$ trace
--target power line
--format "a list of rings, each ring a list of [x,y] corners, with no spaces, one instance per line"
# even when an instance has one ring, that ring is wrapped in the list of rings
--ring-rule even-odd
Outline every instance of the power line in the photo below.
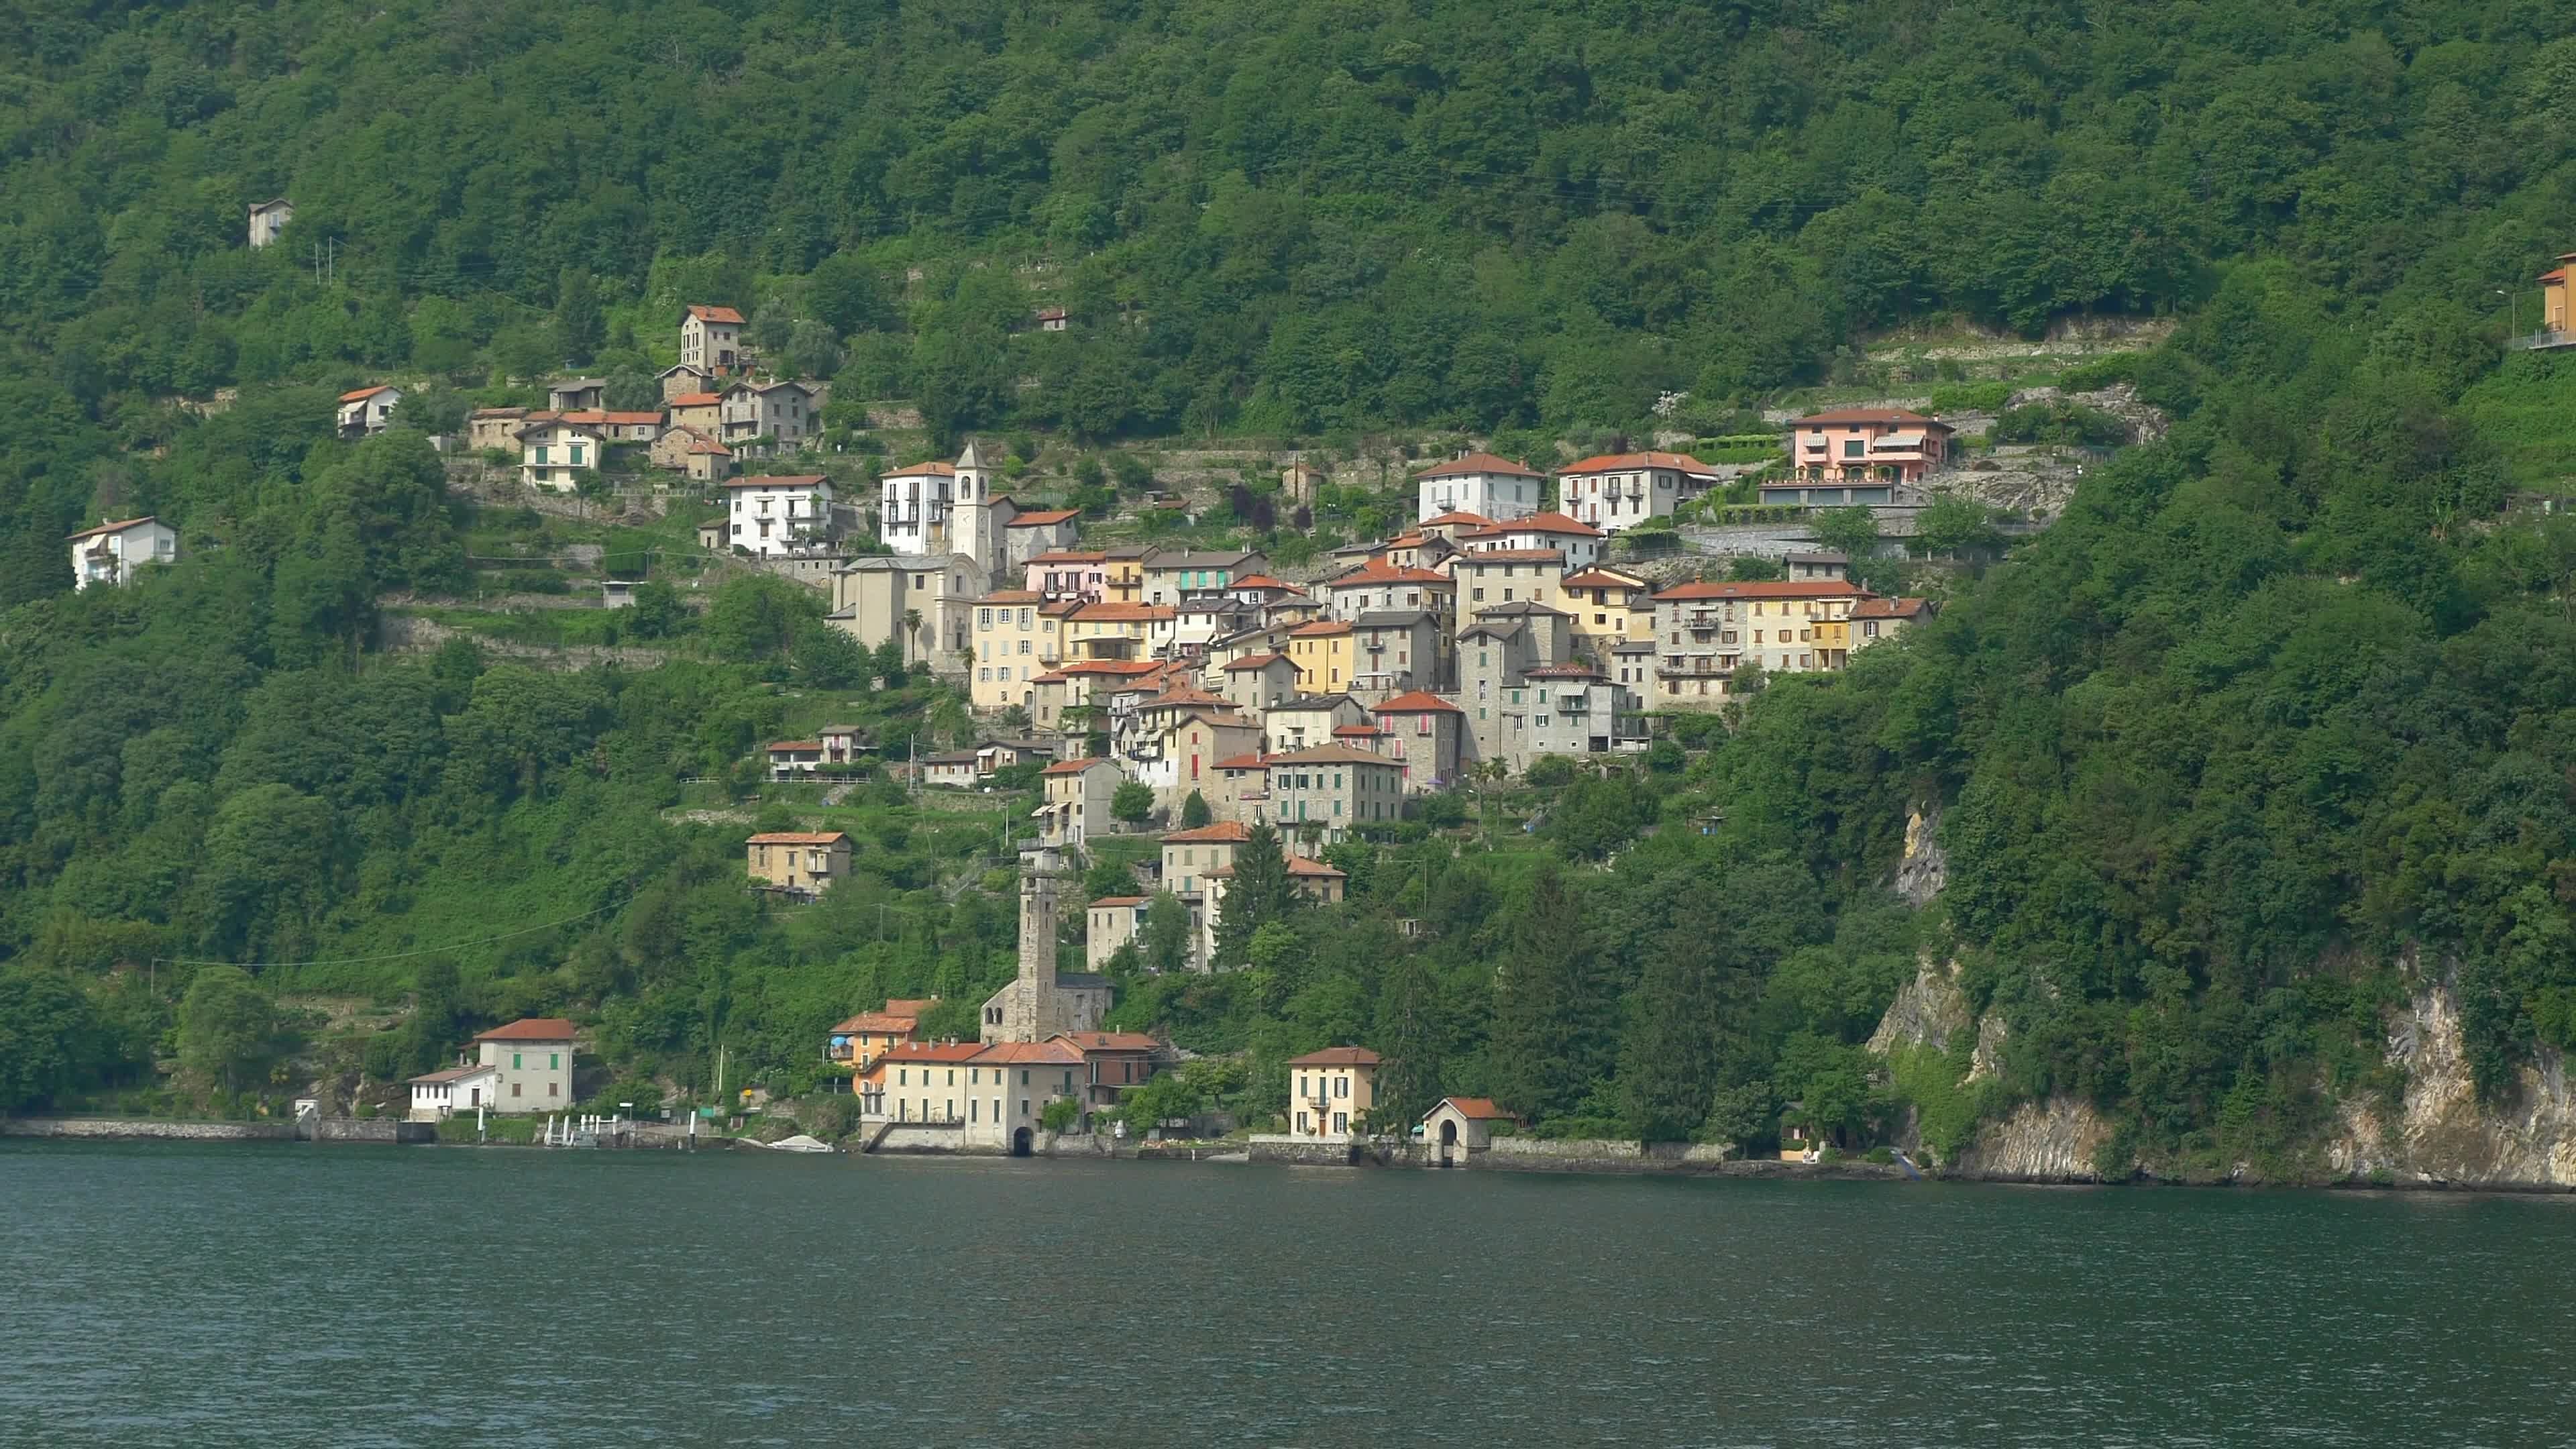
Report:
[[[153,957],[155,964],[192,965],[230,965],[253,970],[267,970],[297,967],[350,965],[406,959],[467,949],[553,929],[603,914],[631,901],[636,893],[630,890],[624,897],[588,911],[558,920],[469,941],[399,952],[357,957],[290,961],[244,962],[215,959]]]

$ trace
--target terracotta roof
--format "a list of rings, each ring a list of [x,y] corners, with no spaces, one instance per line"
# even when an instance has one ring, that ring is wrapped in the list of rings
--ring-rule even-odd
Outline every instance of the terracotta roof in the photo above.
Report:
[[[1568,662],[1529,668],[1523,671],[1525,678],[1606,678],[1603,671],[1592,665],[1576,662]]]
[[[820,741],[783,741],[771,743],[765,747],[767,752],[772,753],[787,751],[819,751],[824,747]]]
[[[954,477],[956,470],[951,464],[933,461],[914,464],[903,468],[891,470],[880,475],[881,478],[894,478],[922,476]]]
[[[553,1018],[522,1018],[472,1038],[475,1042],[490,1041],[569,1041],[575,1037],[575,1025],[567,1019]]]
[[[530,410],[524,407],[492,407],[475,409],[469,415],[469,419],[516,419],[525,418]]]
[[[990,593],[975,601],[979,604],[1016,604],[1042,602],[1042,597],[1039,593],[1023,589],[1004,589]]]
[[[633,425],[650,423],[657,424],[661,422],[663,415],[658,411],[637,411],[625,412],[611,411],[598,415],[611,424]]]
[[[1307,637],[1322,637],[1350,633],[1353,626],[1347,622],[1341,621],[1320,620],[1297,626],[1290,631],[1292,638]]]
[[[1347,873],[1325,863],[1291,854],[1285,858],[1288,873],[1293,877],[1303,877],[1319,879],[1347,879]]]
[[[937,1043],[910,1042],[897,1045],[872,1061],[866,1070],[867,1077],[874,1078],[890,1066],[921,1063],[956,1064],[968,1061],[980,1055],[985,1049],[981,1044],[969,1042]]]
[[[1329,1048],[1291,1059],[1285,1065],[1293,1067],[1304,1066],[1374,1066],[1381,1062],[1380,1055],[1367,1048],[1346,1046]]]
[[[1337,726],[1332,733],[1337,737],[1351,736],[1356,737],[1372,737],[1381,735],[1386,732],[1373,724],[1359,723],[1353,723]]]
[[[729,307],[705,305],[690,305],[685,309],[688,315],[704,322],[742,324],[745,320],[737,310]]]
[[[1420,479],[1489,474],[1536,478],[1545,476],[1522,462],[1507,460],[1489,452],[1470,453],[1427,470],[1415,476]]]
[[[1285,656],[1273,651],[1239,657],[1223,666],[1220,672],[1228,673],[1257,671],[1274,663],[1289,663],[1295,667]]]
[[[1054,509],[1033,511],[1019,514],[1011,520],[1007,527],[1033,527],[1054,525],[1076,518],[1079,510],[1069,509]]]
[[[1854,606],[1850,616],[1855,619],[1884,618],[1913,618],[1929,613],[1929,601],[1923,598],[1869,598],[1861,601]]]
[[[1085,660],[1062,665],[1056,672],[1063,675],[1090,674],[1137,675],[1153,672],[1163,667],[1160,663],[1151,661],[1106,660]]]
[[[341,394],[338,400],[343,403],[360,401],[384,392],[396,390],[389,385],[376,385]]]
[[[1469,566],[1488,562],[1503,563],[1536,562],[1563,562],[1564,550],[1553,548],[1521,549],[1476,550],[1459,553],[1452,561],[1454,566]]]
[[[1101,601],[1086,604],[1070,616],[1078,620],[1129,621],[1154,621],[1169,620],[1176,617],[1176,609],[1167,605],[1154,605]]]
[[[1115,896],[1096,899],[1089,903],[1090,908],[1115,907],[1129,907],[1147,904],[1150,898],[1142,896]]]
[[[1398,762],[1376,754],[1337,745],[1324,745],[1268,757],[1268,763],[1274,768],[1282,764],[1334,764],[1367,765],[1389,768],[1401,768]]]
[[[1206,691],[1179,685],[1146,701],[1140,708],[1153,709],[1173,707],[1214,705],[1227,710],[1236,709],[1234,703]]]
[[[1030,558],[1029,563],[1104,563],[1107,555],[1096,551],[1050,550]]]
[[[1085,1051],[1159,1051],[1164,1044],[1149,1034],[1134,1032],[1089,1031],[1056,1033],[1048,1040],[1065,1042]]]
[[[1267,769],[1267,759],[1256,752],[1216,761],[1212,767],[1220,770],[1251,769]]]
[[[1815,579],[1802,581],[1708,582],[1681,584],[1654,594],[1655,600],[1759,600],[1825,598],[1866,596],[1865,590],[1847,581],[1836,579]]]
[[[764,475],[748,476],[727,481],[722,486],[729,488],[796,489],[829,483],[826,475]]]
[[[847,833],[839,831],[823,832],[774,832],[759,834],[747,838],[746,844],[809,845],[825,845],[849,840]]]
[[[914,1014],[879,1011],[859,1013],[829,1028],[832,1033],[867,1032],[909,1033],[917,1026],[918,1018]]]
[[[1438,1112],[1441,1106],[1449,1107],[1471,1120],[1516,1120],[1513,1114],[1501,1108],[1487,1098],[1446,1097],[1425,1115],[1424,1120]]]
[[[935,996],[929,998],[911,999],[889,998],[885,1010],[891,1014],[919,1016],[939,1003],[939,998]]]
[[[1569,575],[1561,581],[1562,586],[1570,588],[1641,588],[1645,586],[1635,580],[1597,569],[1588,569],[1580,573]]]
[[[149,515],[121,521],[110,522],[66,536],[66,542],[74,541],[99,535],[119,532],[145,524],[157,522],[157,516]]]
[[[1006,1042],[990,1044],[969,1060],[981,1065],[1000,1064],[1079,1064],[1083,1058],[1079,1049],[1050,1040],[1046,1042]]]
[[[721,394],[709,392],[694,392],[675,395],[668,400],[671,407],[694,407],[717,406],[721,401]]]
[[[1424,528],[1447,525],[1462,525],[1485,526],[1492,524],[1495,520],[1465,510],[1451,510],[1425,520],[1417,527]]]
[[[1825,411],[1795,419],[1789,426],[1848,424],[1895,424],[1936,427],[1946,432],[1955,430],[1931,417],[1903,409],[1851,408]]]
[[[1273,577],[1255,573],[1235,579],[1228,587],[1235,588],[1268,588],[1295,591],[1295,587]]]
[[[1595,538],[1606,537],[1604,531],[1559,512],[1550,511],[1498,523],[1467,535],[1472,538],[1498,537],[1525,532],[1568,535]]]
[[[1249,828],[1239,822],[1226,821],[1167,834],[1160,839],[1162,844],[1227,843],[1241,843],[1249,839]]]
[[[1460,707],[1428,691],[1414,690],[1385,700],[1375,707],[1374,713],[1418,713],[1441,712],[1464,714]]]
[[[1454,587],[1454,582],[1447,576],[1423,567],[1400,567],[1389,564],[1382,558],[1374,558],[1329,581],[1328,586],[1335,589],[1351,586],[1368,586],[1383,583],[1411,583]]]
[[[1035,315],[1039,321],[1046,321],[1065,320],[1067,315],[1065,309],[1058,307],[1051,307],[1038,310]]]
[[[730,450],[720,443],[706,437],[694,429],[684,428],[680,430],[689,433],[693,440],[690,444],[687,451],[693,454],[704,454],[731,457]]]
[[[1713,472],[1710,466],[1687,454],[1656,451],[1592,456],[1568,465],[1558,470],[1561,475],[1660,468],[1699,473]]]

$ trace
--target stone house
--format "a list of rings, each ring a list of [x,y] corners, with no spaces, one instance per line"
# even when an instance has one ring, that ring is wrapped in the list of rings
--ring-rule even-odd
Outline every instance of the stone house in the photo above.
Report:
[[[530,420],[531,410],[523,407],[502,407],[474,409],[467,418],[467,447],[478,452],[493,449],[517,451],[518,433]]]
[[[732,307],[693,305],[685,307],[680,323],[680,363],[719,376],[728,375],[742,363],[739,335],[745,319]]]
[[[1084,1106],[1090,1110],[1113,1110],[1120,1106],[1126,1094],[1147,1082],[1178,1058],[1176,1053],[1162,1041],[1144,1033],[1092,1031],[1060,1034],[1049,1041],[1072,1047],[1083,1055],[1084,1073],[1077,1077]]]
[[[753,835],[746,840],[747,873],[754,879],[791,895],[816,896],[848,876],[853,847],[851,839],[844,831],[820,832],[775,832]]]
[[[606,380],[593,378],[573,378],[548,385],[548,407],[559,412],[574,412],[598,410],[605,407]]]
[[[1373,720],[1384,733],[1377,752],[1403,767],[1403,787],[1408,794],[1426,793],[1455,784],[1460,778],[1464,713],[1456,703],[1428,690],[1414,690],[1382,701],[1371,710]]]
[[[1016,512],[1003,527],[1004,559],[996,572],[1021,572],[1035,558],[1073,548],[1077,538],[1078,512],[1072,509],[1046,509]]]
[[[656,374],[661,394],[666,406],[682,396],[704,395],[713,399],[718,376],[712,369],[681,362]]]
[[[1267,759],[1269,806],[1277,827],[1317,844],[1330,844],[1346,838],[1356,826],[1391,822],[1402,818],[1404,767],[1392,759],[1334,744],[1275,754]]]
[[[1300,670],[1284,655],[1274,652],[1241,655],[1225,663],[1216,670],[1220,695],[1239,709],[1251,715],[1261,715],[1274,705],[1299,695]]]
[[[1457,583],[1451,576],[1427,568],[1398,566],[1377,557],[1328,581],[1325,586],[1333,618],[1350,621],[1364,613],[1419,609],[1437,615],[1446,629],[1456,609]]]
[[[1532,602],[1557,608],[1565,571],[1565,555],[1559,548],[1462,551],[1447,562],[1458,589],[1458,618],[1462,624],[1494,606],[1519,602]]]
[[[1354,693],[1374,699],[1415,690],[1443,688],[1447,683],[1446,634],[1443,617],[1428,610],[1396,610],[1361,614],[1352,622],[1355,672],[1350,685]]]
[[[1102,757],[1060,761],[1046,766],[1040,774],[1044,803],[1038,814],[1042,842],[1053,847],[1082,847],[1092,838],[1114,830],[1111,808],[1116,789],[1124,778],[1114,763]]]
[[[1328,743],[1339,726],[1367,722],[1367,710],[1346,693],[1302,695],[1277,701],[1261,713],[1265,747],[1274,754]]]
[[[798,381],[776,381],[757,384],[742,380],[720,394],[721,440],[738,452],[761,438],[781,449],[799,449],[821,431],[815,390]]]

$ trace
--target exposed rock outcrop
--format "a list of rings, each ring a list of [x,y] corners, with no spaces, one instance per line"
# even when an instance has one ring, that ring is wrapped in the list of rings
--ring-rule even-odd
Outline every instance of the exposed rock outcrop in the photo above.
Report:
[[[2420,992],[2390,1027],[2387,1060],[2407,1074],[2401,1109],[2392,1122],[2369,1104],[2346,1104],[2343,1133],[2326,1147],[2328,1164],[2343,1178],[2447,1183],[2461,1186],[2576,1187],[2576,1091],[2571,1091],[2563,1053],[2543,1046],[2521,1070],[2513,1100],[2493,1110],[2478,1101],[2466,1053],[2456,998],[2447,984],[2435,984]]]
[[[1957,983],[1957,963],[1941,963],[1926,955],[1919,965],[1917,976],[1899,990],[1867,1044],[1869,1052],[1884,1057],[1900,1047],[1927,1046],[1945,1052],[1952,1037],[1970,1023],[1969,1007]]]
[[[2090,1103],[2059,1094],[2043,1102],[2025,1102],[2004,1119],[1981,1128],[1974,1145],[1948,1166],[1955,1175],[2001,1181],[2058,1182],[2100,1181],[2096,1168],[2097,1153],[2112,1134],[2111,1126]]]
[[[1894,874],[1893,889],[1913,906],[1923,907],[1947,885],[1947,860],[1938,837],[1942,816],[1940,802],[1931,799],[1908,813],[1902,856]]]

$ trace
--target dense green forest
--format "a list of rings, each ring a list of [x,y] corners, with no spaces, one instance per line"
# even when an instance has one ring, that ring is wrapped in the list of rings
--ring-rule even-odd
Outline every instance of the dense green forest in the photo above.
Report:
[[[850,400],[916,399],[936,434],[1007,425],[1107,438],[1448,428],[1519,446],[1644,425],[1666,393],[1726,411],[1851,373],[1872,334],[1970,323],[2034,333],[2073,313],[2179,314],[2173,341],[2121,367],[2175,427],[2088,478],[2064,519],[1972,585],[1933,626],[1831,678],[1781,681],[1734,717],[1680,722],[1635,777],[1553,770],[1335,853],[1354,879],[1346,907],[1278,906],[1229,944],[1244,970],[1176,979],[1127,962],[1119,1020],[1244,1057],[1169,1088],[1273,1109],[1286,1054],[1361,1039],[1404,1059],[1400,1093],[1489,1090],[1549,1130],[1764,1137],[1788,1100],[1861,1142],[1912,1105],[1940,1153],[2009,1101],[2063,1091],[2100,1103],[2153,1161],[2295,1163],[2343,1098],[2390,1091],[2383,1014],[2425,977],[2455,977],[2482,1087],[2501,1098],[2535,1046],[2576,1047],[2575,524],[2505,509],[2511,486],[2557,489],[2576,369],[2544,353],[2497,358],[2512,288],[2575,240],[2576,37],[2540,6],[1345,4],[388,4],[297,4],[19,5],[0,20],[18,69],[0,109],[0,275],[10,427],[0,444],[0,1107],[154,1087],[157,1056],[225,1095],[296,1035],[379,1077],[425,1065],[471,1024],[539,1010],[581,1014],[619,1071],[702,1089],[719,1041],[754,1075],[808,1085],[823,1026],[889,993],[970,1000],[1008,973],[1014,920],[991,824],[876,787],[849,803],[860,876],[808,911],[768,911],[739,887],[739,828],[669,814],[762,738],[829,705],[904,737],[956,714],[938,685],[861,688],[794,602],[742,585],[673,664],[549,674],[456,649],[401,661],[374,651],[378,595],[455,586],[473,521],[416,431],[349,446],[327,436],[333,391],[390,376],[420,388],[423,427],[569,360],[633,386],[666,361],[681,301],[740,305],[762,347]],[[1960,1092],[1966,1042],[1881,1075],[1858,1046],[1923,952],[1962,960],[1971,1001],[2010,1023],[2003,1073]],[[62,535],[102,512],[180,523],[187,560],[125,589],[72,595]],[[1922,912],[1886,893],[1909,809],[1943,802],[1950,888]],[[277,994],[372,1001],[404,1025],[340,1038]],[[298,209],[277,247],[245,248],[244,204],[279,194]],[[1037,305],[1068,308],[1069,332],[1027,332]]]

